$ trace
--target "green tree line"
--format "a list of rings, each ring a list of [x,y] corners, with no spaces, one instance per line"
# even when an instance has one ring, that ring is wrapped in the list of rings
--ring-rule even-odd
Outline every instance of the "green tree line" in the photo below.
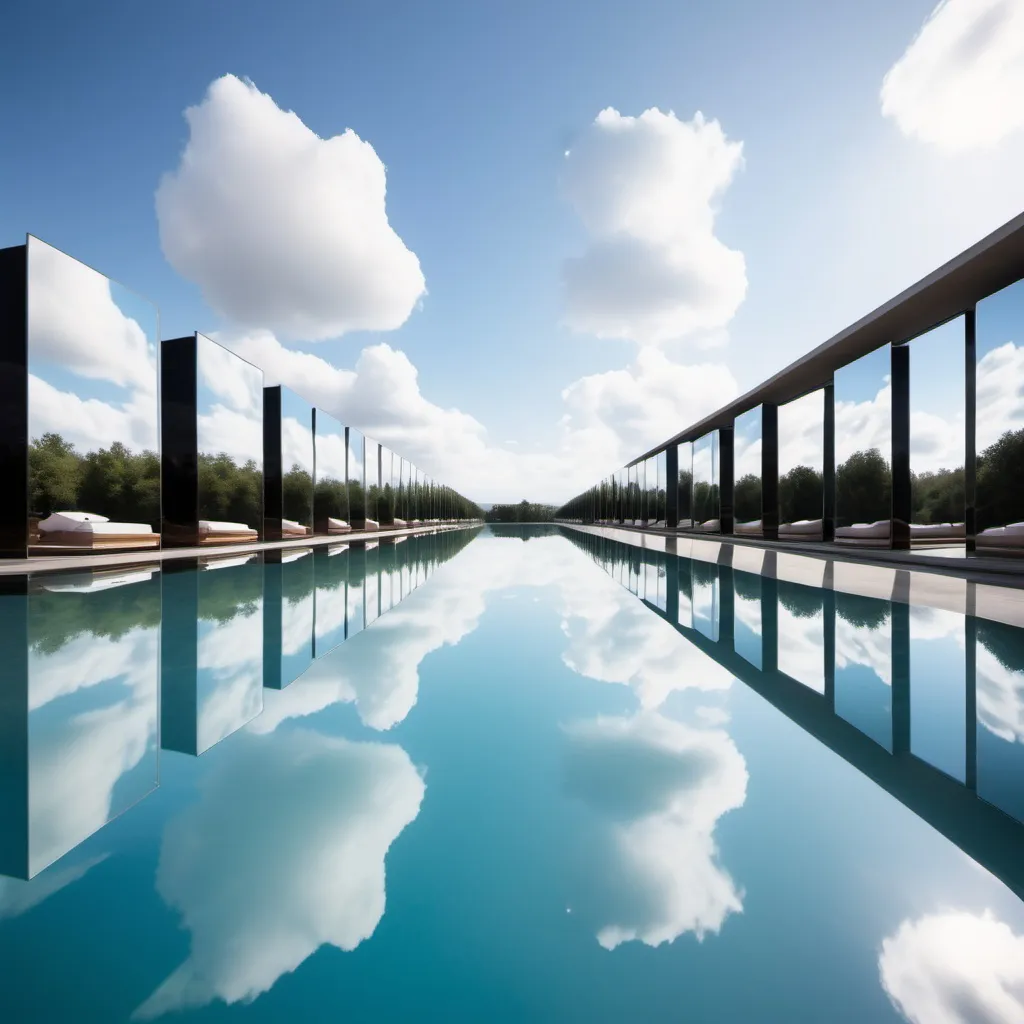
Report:
[[[516,504],[495,504],[489,511],[484,514],[484,520],[489,523],[534,523],[553,522],[555,513],[555,507],[551,505],[530,502],[525,499]]]

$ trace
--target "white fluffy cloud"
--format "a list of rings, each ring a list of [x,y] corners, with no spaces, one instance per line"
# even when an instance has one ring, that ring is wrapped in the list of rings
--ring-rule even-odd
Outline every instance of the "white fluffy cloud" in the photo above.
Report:
[[[881,983],[891,1001],[911,1024],[977,1024],[984,1022],[1024,1023],[1024,938],[987,911],[979,915],[966,912],[950,912],[927,915],[915,921],[903,920],[895,934],[883,940],[879,961]]]
[[[706,121],[699,111],[689,123],[653,108],[633,118],[608,107],[600,113],[577,144],[566,155],[565,191],[592,237],[584,255],[567,260],[564,268],[568,321],[574,329],[602,337],[631,339],[644,344],[657,344],[698,332],[719,329],[731,319],[746,294],[746,275],[743,254],[727,247],[714,235],[715,201],[728,186],[742,161],[742,144],[728,141],[717,121]]]
[[[1009,341],[985,354],[979,361],[977,371],[977,446],[979,451],[992,444],[1007,430],[1017,430],[1024,426],[1024,395],[1019,386],[1024,377],[1024,345]]]
[[[390,225],[386,213],[386,169],[371,145],[349,130],[333,138],[321,139],[293,113],[281,110],[270,96],[230,74],[213,81],[202,103],[185,111],[190,136],[177,169],[164,175],[155,193],[162,248],[169,262],[183,276],[199,284],[208,303],[238,325],[272,329],[285,336],[313,341],[355,330],[393,330],[405,322],[426,288],[419,262]]]
[[[952,153],[993,146],[1024,127],[1024,4],[1019,0],[941,0],[910,45],[885,76],[881,91],[882,114],[893,119],[904,134]]]
[[[707,932],[719,932],[728,914],[742,912],[742,895],[726,870],[720,865],[713,833],[720,816],[744,804],[748,777],[744,759],[726,733],[709,729],[695,729],[651,711],[629,716],[596,718],[567,726],[569,741],[567,772],[570,788],[601,812],[607,823],[613,884],[603,894],[605,923],[598,932],[598,942],[608,950],[633,939],[654,947],[691,931],[701,940]]]
[[[156,883],[163,900],[180,912],[192,938],[189,956],[134,1012],[135,1019],[153,1019],[171,1011],[200,1006],[219,998],[228,1004],[255,999],[326,943],[348,952],[372,935],[385,910],[385,857],[393,840],[417,817],[426,786],[406,753],[399,746],[345,741],[302,730],[276,736],[272,742],[245,732],[234,739],[231,759],[221,759],[202,783],[200,799],[166,825]]]

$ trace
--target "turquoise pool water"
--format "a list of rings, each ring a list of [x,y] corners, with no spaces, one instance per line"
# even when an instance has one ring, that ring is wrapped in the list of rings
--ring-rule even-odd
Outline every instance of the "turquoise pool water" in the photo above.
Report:
[[[685,547],[689,557],[622,544],[604,534],[539,527],[486,529],[289,555],[283,562],[223,558],[193,569],[70,574],[8,582],[0,596],[0,952],[0,1021],[741,1021],[745,1022],[1014,1021],[1024,1019],[1024,636],[1008,602],[964,588],[964,605],[910,572],[854,572],[806,557],[743,565],[714,543]]]

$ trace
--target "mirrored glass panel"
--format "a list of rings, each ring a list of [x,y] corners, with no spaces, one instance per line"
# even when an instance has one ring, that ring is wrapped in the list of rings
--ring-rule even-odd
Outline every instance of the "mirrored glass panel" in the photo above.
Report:
[[[291,548],[266,552],[264,571],[264,686],[280,689],[288,685],[308,668],[314,657],[315,579],[313,548]]]
[[[657,505],[655,519],[657,524],[662,526],[666,525],[667,519],[667,456],[666,452],[661,452],[655,458],[657,477]]]
[[[825,392],[819,390],[778,407],[779,453],[779,538],[820,540],[822,536],[824,497],[823,486],[824,412]]]
[[[382,497],[378,511],[382,526],[388,526],[393,525],[397,512],[397,485],[400,474],[400,459],[385,447],[381,445],[381,469]]]
[[[965,404],[965,318],[961,316],[920,336],[909,343],[911,510],[910,538],[913,547],[964,547],[966,542],[964,476]]]
[[[282,537],[298,537],[310,535],[313,529],[314,453],[313,424],[313,409],[305,400],[282,386],[281,393],[282,520]]]
[[[163,576],[163,617],[161,635],[162,684],[160,706],[160,742],[161,748],[198,756],[257,717],[263,709],[263,594],[264,572],[259,553],[201,558],[197,564],[169,562]]]
[[[691,442],[683,442],[677,446],[678,474],[676,483],[677,493],[678,525],[682,528],[691,528],[693,524],[692,499],[693,477],[693,447]]]
[[[197,384],[196,406],[197,423],[199,533],[201,543],[233,543],[256,540],[263,527],[263,375],[260,369],[202,335],[196,334]]]
[[[820,693],[825,693],[825,614],[823,592],[818,588],[780,579],[777,584],[778,602],[777,614],[778,628],[778,670],[791,678]]]
[[[968,625],[974,632],[976,697],[977,791],[980,796],[1017,820],[1024,823],[1024,629],[984,619],[976,619]]]
[[[733,571],[734,591],[734,649],[738,654],[757,668],[762,668],[763,660],[762,589],[762,577],[756,574],[740,571]]]
[[[365,529],[367,513],[366,492],[366,469],[367,447],[363,434],[359,431],[350,427],[347,432],[347,484],[350,525],[355,529]]]
[[[4,666],[0,722],[0,873],[23,879],[36,875],[156,788],[158,781],[157,717],[160,668],[161,584],[159,570],[134,568],[43,575],[28,582],[28,594],[0,594],[0,657]]]
[[[347,451],[344,425],[318,408],[315,412],[315,446],[316,450],[314,506],[315,532],[320,535],[342,535],[350,532],[347,472]]]
[[[158,316],[156,306],[115,282],[30,235],[27,250],[28,297],[27,336],[29,471],[28,489],[29,545],[50,553],[100,549],[158,547],[161,526],[158,385]]]
[[[1024,376],[1024,281],[1020,281],[978,303],[976,309],[976,441],[977,463],[976,501],[977,550],[985,555],[1024,552],[1024,476],[1019,468],[1024,464],[1024,402],[1020,393]]]
[[[965,620],[962,614],[924,606],[909,607],[910,724],[910,749],[915,756],[961,782],[966,782],[967,693]],[[901,653],[894,649],[894,660],[899,661]],[[898,647],[898,636],[894,631],[894,648]]]
[[[696,525],[710,532],[716,532],[720,530],[719,478],[718,473],[718,432],[714,431],[693,442],[693,518]]]
[[[734,426],[734,496],[735,532],[740,534],[747,533],[759,534],[761,530],[762,472],[762,408],[758,407],[736,418]]]
[[[381,451],[380,444],[368,437],[364,437],[365,468],[366,517],[365,528],[370,530],[377,529],[380,525],[380,515],[379,508],[382,497],[381,480]]]
[[[891,358],[889,346],[885,346],[836,371],[834,379],[836,475],[836,541],[884,548],[890,546],[892,488],[891,465],[891,393],[890,384]]]
[[[890,602],[870,597],[835,592],[835,712],[891,752],[893,748],[893,606]],[[906,614],[906,605],[898,610]]]
[[[644,461],[645,487],[645,512],[647,525],[654,525],[658,519],[658,469],[656,457],[652,457]]]

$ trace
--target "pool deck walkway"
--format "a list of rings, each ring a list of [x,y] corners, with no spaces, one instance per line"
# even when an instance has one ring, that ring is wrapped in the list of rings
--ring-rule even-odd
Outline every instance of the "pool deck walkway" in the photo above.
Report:
[[[367,531],[355,531],[343,534],[241,544],[210,545],[193,547],[174,547],[113,552],[107,551],[81,554],[33,555],[23,559],[0,559],[0,576],[6,576],[145,565],[172,560],[204,558],[290,549],[317,548],[345,543],[356,545],[383,540],[404,539],[408,537],[474,527],[480,523],[440,523],[400,529]]]

